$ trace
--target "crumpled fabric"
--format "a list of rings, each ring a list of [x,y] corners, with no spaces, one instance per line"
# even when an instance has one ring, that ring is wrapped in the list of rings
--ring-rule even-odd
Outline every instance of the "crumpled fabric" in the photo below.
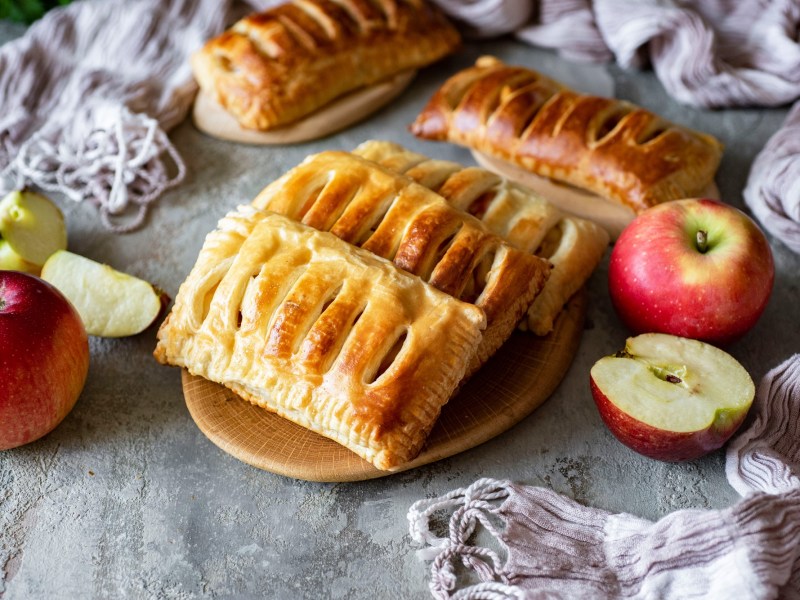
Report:
[[[724,510],[679,510],[653,523],[628,514],[614,514],[582,505],[551,490],[486,478],[437,498],[417,501],[408,512],[411,538],[422,546],[419,557],[431,561],[430,589],[434,598],[469,600],[612,598],[785,599],[800,599],[800,353],[769,372],[760,383],[753,407],[753,422],[729,444],[726,457],[726,475],[731,485],[743,496],[739,502]],[[479,528],[496,538],[500,551],[470,543]],[[446,535],[439,535],[434,524],[443,514],[450,517]],[[472,571],[479,582],[466,581],[463,571]]]
[[[114,232],[130,231],[143,223],[149,205],[165,191],[182,182],[186,166],[165,133],[185,118],[197,91],[187,58],[226,26],[239,6],[231,0],[85,0],[47,13],[20,38],[0,46],[0,97],[4,98],[0,124],[0,194],[29,185],[61,193],[72,200],[97,204],[103,223]],[[270,0],[249,0],[250,9],[268,6]]]
[[[800,44],[796,34],[800,21],[800,3],[795,0],[750,1],[728,0],[497,0],[475,0],[464,2],[435,0],[449,15],[465,24],[479,36],[513,33],[526,42],[556,50],[567,58],[606,62],[613,57],[623,67],[640,66],[650,63],[666,90],[679,101],[699,107],[762,106],[779,106],[800,98]]]
[[[766,229],[794,252],[800,254],[800,101],[793,106],[781,127],[770,139],[753,162],[743,194],[746,203],[756,217]]]
[[[590,0],[539,1],[536,21],[527,23],[524,27],[514,29],[516,36],[521,40],[534,45],[558,51],[560,55],[569,60],[595,62],[608,62],[614,59],[614,54],[604,40],[598,27]]]

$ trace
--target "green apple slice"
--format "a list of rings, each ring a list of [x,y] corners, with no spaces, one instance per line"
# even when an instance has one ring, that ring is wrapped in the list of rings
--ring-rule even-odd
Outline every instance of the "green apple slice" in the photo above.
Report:
[[[41,267],[25,260],[16,253],[10,246],[6,240],[0,238],[0,270],[19,271],[39,275]]]
[[[52,284],[64,294],[77,309],[89,334],[104,337],[120,337],[134,335],[141,332],[154,322],[162,308],[162,294],[148,282],[68,251],[60,250],[51,255],[42,268],[41,277]]]
[[[5,239],[12,250],[25,261],[41,266],[52,253],[67,248],[67,233],[62,212],[51,200],[43,196],[27,190],[10,192],[0,203],[0,236]]]

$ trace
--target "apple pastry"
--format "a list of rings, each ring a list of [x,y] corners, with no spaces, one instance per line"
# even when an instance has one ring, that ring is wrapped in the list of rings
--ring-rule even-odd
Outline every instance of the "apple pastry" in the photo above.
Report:
[[[346,93],[387,79],[401,72],[425,66],[452,52],[460,43],[459,34],[441,12],[423,0],[295,0],[246,17],[209,42],[192,57],[192,68],[203,94],[209,95],[235,118],[243,128],[263,131],[294,122]]]
[[[541,292],[531,305],[520,326],[543,336],[551,331],[556,318],[569,298],[582,287],[602,259],[610,238],[603,228],[593,222],[564,214],[535,192],[518,186],[491,172],[478,167],[466,167],[454,162],[430,159],[393,142],[370,140],[355,148],[354,153],[407,176],[441,195],[450,204],[479,218],[490,230],[524,251],[536,254],[552,263],[553,268]]]
[[[329,151],[312,156],[264,189],[253,202],[256,207],[283,214],[321,230],[331,232],[345,241],[392,261],[401,268],[420,277],[438,289],[481,308],[487,317],[487,326],[481,344],[467,372],[471,374],[497,350],[512,332],[547,280],[551,266],[547,261],[516,248],[489,230],[483,222],[447,203],[442,197],[425,187],[374,162],[346,152]]]
[[[494,57],[481,57],[475,65],[452,76],[434,95],[411,126],[412,132],[420,138],[457,143],[535,174],[578,187],[631,208],[636,213],[663,201],[698,196],[711,184],[721,158],[722,146],[714,137],[669,122],[646,110],[624,101],[578,93],[528,68],[507,65]]]
[[[174,307],[159,330],[155,356],[161,363],[184,367],[192,373],[228,387],[242,397],[289,420],[340,443],[380,469],[390,470],[411,460],[418,453],[444,405],[462,379],[482,338],[486,315],[474,305],[457,300],[374,254],[283,216],[247,206],[225,216],[206,238],[196,263],[177,294]]]

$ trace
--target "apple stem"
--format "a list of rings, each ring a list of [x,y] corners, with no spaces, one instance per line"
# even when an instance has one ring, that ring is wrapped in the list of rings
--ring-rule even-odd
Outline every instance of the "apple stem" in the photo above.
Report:
[[[698,230],[696,234],[696,243],[698,251],[703,254],[707,252],[708,248],[708,235],[706,231],[702,230]]]

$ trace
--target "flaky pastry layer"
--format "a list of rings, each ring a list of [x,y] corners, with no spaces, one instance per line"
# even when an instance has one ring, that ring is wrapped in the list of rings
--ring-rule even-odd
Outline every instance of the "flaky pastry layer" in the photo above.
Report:
[[[236,118],[243,128],[265,130],[293,122],[311,113],[346,93],[388,78],[400,72],[425,66],[453,51],[461,43],[458,33],[440,12],[423,0],[295,0],[247,17],[208,43],[192,57],[192,68],[200,87]]]
[[[335,440],[381,469],[389,470],[409,461],[420,451],[441,410],[464,375],[482,337],[485,317],[481,310],[441,292],[390,263],[335,237],[279,215],[243,206],[220,221],[217,229],[207,236],[196,263],[177,294],[174,306],[159,330],[155,357],[162,363],[184,367],[192,373],[227,386],[245,398],[300,425]]]
[[[354,153],[407,176],[436,192],[454,206],[482,220],[489,229],[522,250],[533,253],[549,261],[553,266],[549,277],[519,326],[544,336],[553,329],[555,319],[571,296],[581,288],[592,274],[602,258],[610,238],[604,229],[593,222],[564,214],[535,192],[514,184],[487,170],[477,167],[465,167],[455,162],[431,159],[393,142],[370,140],[355,148]]]
[[[547,77],[527,68],[507,65],[492,57],[482,57],[473,66],[454,75],[436,92],[410,128],[420,138],[453,142],[515,164],[536,174],[572,184],[628,206],[638,212],[663,201],[697,196],[713,179],[721,158],[722,146],[714,137],[669,122],[646,110],[624,101],[578,93]]]
[[[324,231],[329,231],[346,241],[394,262],[399,267],[422,278],[438,289],[477,306],[486,314],[487,326],[483,339],[467,374],[472,373],[492,355],[509,336],[543,286],[550,272],[550,265],[547,261],[517,249],[487,228],[480,220],[448,204],[442,197],[423,186],[376,163],[346,152],[329,151],[312,156],[264,189],[253,202],[254,206],[282,214]]]

